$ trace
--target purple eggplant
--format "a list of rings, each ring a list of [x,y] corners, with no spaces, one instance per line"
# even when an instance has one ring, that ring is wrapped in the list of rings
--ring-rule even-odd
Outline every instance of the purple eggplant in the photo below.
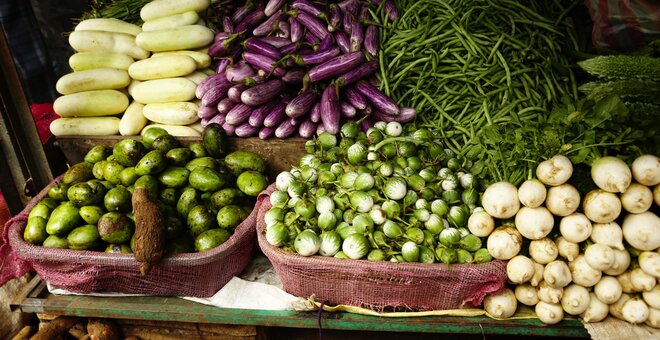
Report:
[[[322,51],[309,54],[292,55],[292,59],[294,60],[296,64],[303,66],[308,66],[321,64],[337,56],[341,53],[340,49],[336,47]]]
[[[213,42],[216,42],[223,41],[230,37],[232,32],[218,32],[220,33],[216,33],[214,36]]]
[[[228,81],[223,73],[221,74],[215,74],[208,77],[203,80],[198,84],[196,89],[195,94],[198,99],[201,99],[206,92],[213,87],[220,86],[221,84],[228,83]]]
[[[364,32],[362,24],[358,20],[354,20],[352,24],[351,32],[349,40],[350,44],[348,49],[352,52],[361,50],[364,39]]]
[[[316,103],[315,104],[312,108],[310,114],[310,120],[315,123],[317,123],[321,122],[321,106],[320,101]]]
[[[231,64],[231,60],[230,59],[226,59],[222,58],[224,59],[219,59],[216,65],[215,72],[217,74],[224,74],[226,70],[227,67]]]
[[[299,10],[304,11],[312,15],[320,18],[324,18],[325,14],[321,9],[311,2],[307,0],[295,0],[291,5],[292,8]]]
[[[344,32],[340,30],[341,31],[334,32],[335,42],[336,40],[337,44],[342,52],[343,53],[349,53],[350,47],[350,43],[348,35]]]
[[[366,132],[368,129],[373,127],[374,126],[374,122],[369,118],[371,117],[366,116],[365,118],[364,116],[360,122],[360,127],[363,132]]]
[[[249,124],[257,128],[262,127],[264,122],[265,117],[268,115],[277,103],[277,102],[273,101],[264,104],[254,109],[251,114],[248,120]]]
[[[384,7],[386,13],[388,13],[388,18],[392,21],[396,20],[398,17],[398,11],[393,1],[394,0],[386,0]]]
[[[292,42],[296,43],[302,40],[304,33],[304,29],[302,25],[297,19],[293,17],[289,17],[290,35],[291,42]]]
[[[304,42],[308,44],[316,47],[320,44],[320,40],[313,34],[308,31],[305,31],[305,33],[303,37]]]
[[[241,82],[245,79],[254,75],[255,73],[252,67],[243,60],[241,60],[236,63],[226,68],[225,74],[226,78],[231,82],[237,83]]]
[[[277,37],[285,38],[290,41],[291,33],[290,25],[288,21],[283,20],[278,22],[276,32]]]
[[[317,124],[316,134],[317,136],[322,134],[322,133],[326,131],[324,124]]]
[[[374,60],[367,62],[362,65],[347,72],[337,78],[337,84],[340,86],[345,86],[356,82],[362,79],[375,73],[379,68],[379,64],[377,60]]]
[[[256,10],[246,16],[240,23],[235,26],[235,32],[240,33],[246,31],[251,30],[260,24],[266,17],[262,8],[257,8]]]
[[[259,129],[250,125],[251,124],[244,123],[235,128],[235,132],[236,136],[244,138],[257,136]]]
[[[287,117],[285,113],[285,109],[287,104],[283,102],[278,102],[271,110],[268,114],[264,119],[263,124],[266,127],[273,127],[273,128],[277,126]]]
[[[264,127],[259,130],[259,134],[258,135],[260,139],[265,140],[272,138],[274,136],[276,128],[274,127]]]
[[[358,13],[354,13],[346,11],[343,14],[342,22],[342,26],[345,32],[347,33],[351,33],[352,27],[353,22],[356,21],[355,16]]]
[[[243,52],[243,58],[250,64],[266,72],[267,73],[271,73],[277,77],[281,77],[285,74],[285,70],[281,68],[276,66],[276,61],[263,55],[248,51]]]
[[[269,17],[276,13],[283,5],[286,2],[283,0],[269,0],[266,4],[264,10],[264,14]]]
[[[322,94],[321,101],[321,119],[326,131],[332,134],[336,134],[339,132],[340,124],[340,119],[341,115],[337,93],[337,88],[331,85],[325,88]]]
[[[241,101],[240,97],[243,91],[247,89],[248,87],[247,85],[243,84],[237,84],[233,86],[228,90],[228,98],[235,103],[241,103]]]
[[[257,39],[249,38],[244,43],[246,49],[253,52],[263,55],[276,60],[282,58],[282,52],[277,48],[267,43]]]
[[[285,112],[289,117],[300,117],[306,114],[313,106],[317,100],[317,94],[312,91],[307,91],[299,95],[294,98],[288,103],[286,107]]]
[[[289,84],[297,84],[302,83],[303,78],[305,74],[305,71],[300,69],[289,69],[285,74],[285,75],[281,77],[281,80]]]
[[[353,118],[357,115],[357,111],[355,107],[354,107],[349,103],[341,100],[340,105],[340,109],[343,117],[348,118]]]
[[[306,120],[305,120],[299,125],[298,130],[298,134],[302,137],[308,139],[312,138],[314,134],[316,131],[316,124],[310,120],[308,119]]]
[[[275,131],[275,136],[278,138],[282,139],[290,137],[298,131],[297,126],[290,121],[294,119],[295,118],[290,118],[285,120],[280,123]]]
[[[235,44],[239,36],[238,34],[231,34],[225,38],[222,33],[218,33],[214,41],[209,47],[207,52],[210,56],[215,57],[220,57],[228,54],[235,46]],[[220,38],[216,38],[219,36],[221,36]]]
[[[318,47],[317,52],[322,52],[332,48],[336,46],[334,36],[335,35],[329,34],[323,39],[322,39]]]
[[[365,58],[364,54],[361,52],[353,52],[337,56],[324,63],[314,67],[308,71],[305,77],[305,81],[313,83],[323,80],[348,72],[364,62]]]
[[[252,35],[256,37],[266,36],[278,28],[278,24],[282,19],[284,15],[280,9],[266,20],[260,24],[252,31]]]
[[[299,10],[295,16],[298,21],[305,27],[306,27],[309,32],[319,39],[323,39],[328,33],[327,26],[323,24],[321,20],[303,10]]]
[[[349,12],[355,15],[357,13],[359,6],[359,0],[345,0],[340,2],[336,5],[344,12]]]
[[[334,32],[340,29],[342,18],[342,12],[340,8],[335,4],[331,4],[329,7],[329,12],[328,25],[327,27],[329,32]]]
[[[280,47],[279,50],[281,54],[286,55],[290,54],[294,52],[299,48],[298,43],[290,43],[290,44]]]
[[[225,123],[225,119],[226,115],[225,114],[217,113],[217,114],[211,117],[204,119],[204,117],[201,121],[201,125],[205,127],[206,126],[212,123],[216,123],[217,124],[222,125]]]
[[[354,87],[350,86],[344,88],[344,93],[348,102],[354,107],[359,110],[365,110],[368,106],[366,98],[358,91]]]
[[[364,95],[373,105],[375,109],[389,115],[398,115],[400,112],[400,108],[394,101],[368,82],[362,80],[357,82],[356,89]]]
[[[220,100],[216,106],[217,112],[225,114],[229,112],[237,103],[232,100],[232,99],[228,97],[221,100]]]
[[[237,126],[230,124],[225,121],[222,125],[222,127],[227,135],[228,136],[234,136],[235,134],[235,130]]]
[[[248,120],[253,109],[253,108],[247,105],[243,104],[238,104],[232,108],[227,114],[225,120],[226,123],[234,125],[240,125]]]
[[[369,20],[370,18],[369,6],[367,5],[362,5],[358,13],[357,19],[360,21],[362,21]]]
[[[381,121],[390,122],[395,121],[401,123],[406,123],[412,121],[415,117],[416,113],[413,108],[402,108],[399,115],[393,115],[387,114],[381,111],[375,110],[377,111],[372,112],[371,116],[373,116],[376,120]]]
[[[223,31],[229,33],[233,33],[234,31],[234,24],[230,17],[229,16],[225,16],[222,20]]]
[[[273,79],[260,84],[259,84],[249,88],[242,92],[240,97],[243,104],[253,106],[257,106],[265,103],[276,97],[278,95],[283,91],[285,87],[285,83],[279,79]]]
[[[207,119],[217,114],[218,112],[217,108],[214,106],[208,106],[200,105],[198,109],[198,117],[202,119]]]
[[[227,93],[229,89],[232,85],[229,83],[225,83],[211,88],[205,92],[201,99],[201,106],[216,106],[219,101],[224,98],[227,97]]]
[[[244,5],[240,7],[235,11],[234,12],[231,17],[233,24],[237,24],[241,21],[251,12],[255,9],[254,3],[251,1],[247,1]]]
[[[259,74],[255,75],[254,75],[243,80],[242,83],[246,85],[251,87],[264,82],[266,80],[263,75]]]
[[[280,48],[291,44],[291,40],[289,39],[277,37],[261,37],[257,38],[253,38],[269,44],[275,47]]]
[[[377,29],[375,25],[369,25],[365,31],[364,42],[364,49],[372,56],[376,56],[378,52],[378,33]]]

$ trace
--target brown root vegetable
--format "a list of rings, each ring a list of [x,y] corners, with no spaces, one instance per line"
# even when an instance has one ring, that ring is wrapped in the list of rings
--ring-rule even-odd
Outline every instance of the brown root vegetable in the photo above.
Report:
[[[14,340],[25,340],[29,339],[33,331],[32,327],[28,325],[29,326],[25,326],[11,339]]]
[[[56,338],[67,333],[79,320],[79,319],[72,317],[67,317],[61,316],[51,321],[42,328],[34,335],[29,339],[34,340],[48,340]]]
[[[89,335],[91,340],[117,340],[121,339],[119,327],[112,320],[106,319],[89,319],[87,325],[87,331]]]
[[[164,254],[165,235],[164,220],[163,214],[155,203],[149,199],[148,190],[144,188],[135,188],[133,192],[132,203],[135,220],[135,233],[134,256],[137,261],[140,262],[140,270],[143,275],[147,275],[153,266],[158,263]]]

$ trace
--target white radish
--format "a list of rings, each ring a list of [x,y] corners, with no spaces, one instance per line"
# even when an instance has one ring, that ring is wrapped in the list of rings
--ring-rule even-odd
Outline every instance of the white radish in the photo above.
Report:
[[[636,214],[644,212],[648,210],[653,204],[653,193],[650,188],[644,185],[637,183],[632,183],[629,187],[624,193],[620,195],[620,199],[622,204],[623,209],[631,213]]]
[[[608,156],[597,159],[592,165],[591,170],[591,175],[592,179],[597,186],[603,190],[614,193],[624,193],[632,181],[632,174],[630,168],[619,158]]]
[[[633,293],[637,293],[638,291],[633,285],[631,279],[631,271],[626,271],[616,277],[620,284],[622,288],[623,293],[631,294]]]
[[[608,269],[603,271],[604,274],[615,276],[619,275],[627,270],[629,266],[631,261],[629,252],[627,250],[623,250],[612,248],[615,256],[615,260],[613,265]]]
[[[543,277],[545,268],[545,266],[536,262],[534,262],[534,267],[535,271],[534,274],[530,280],[530,284],[535,287],[542,281],[543,281]]]
[[[513,184],[506,182],[498,182],[488,186],[482,196],[482,205],[486,212],[495,218],[506,219],[514,216],[518,211],[520,207],[520,203],[517,192],[517,188]]]
[[[634,179],[638,182],[644,185],[648,186],[652,186],[660,184],[660,158],[654,155],[646,154],[648,155],[643,155],[635,159],[632,164],[632,174]]]
[[[642,296],[644,300],[649,306],[653,308],[660,309],[660,285],[656,285],[652,290],[648,291],[642,292]]]
[[[584,322],[591,323],[595,322],[599,322],[603,320],[608,316],[609,312],[608,305],[599,300],[594,293],[590,293],[590,302],[588,307],[580,316]]]
[[[597,189],[591,191],[584,197],[583,206],[584,214],[592,221],[598,223],[608,223],[614,221],[619,215],[621,211],[621,201],[615,194],[603,190]]]
[[[557,155],[549,159],[540,163],[539,164],[536,169],[536,177],[543,183],[550,186],[556,186],[564,183],[572,176],[573,168],[571,161],[565,156],[561,155]]]
[[[526,282],[530,280],[534,274],[534,270],[535,270],[533,261],[527,257],[523,255],[517,255],[509,260],[506,267],[507,276],[510,281],[515,284],[521,284]]]
[[[514,257],[520,252],[522,245],[522,236],[516,229],[510,226],[502,226],[494,230],[489,236],[487,240],[487,247],[488,251],[495,259],[504,260],[508,260]]]
[[[569,266],[571,273],[572,278],[574,283],[578,284],[584,287],[591,287],[598,283],[602,276],[602,272],[593,268],[588,264],[584,255],[580,255],[573,261],[569,262]]]
[[[603,244],[595,243],[588,246],[587,247],[584,253],[585,258],[588,264],[593,268],[601,271],[609,269],[614,263],[615,259],[614,251],[608,246]]]
[[[580,204],[580,195],[577,189],[571,185],[566,183],[558,186],[552,187],[548,190],[545,203],[546,207],[553,215],[560,216],[568,216],[576,211]]]
[[[538,207],[542,205],[546,198],[547,192],[545,185],[536,179],[532,179],[526,181],[522,183],[518,189],[518,196],[520,201],[525,207],[534,208]]]
[[[564,315],[563,310],[561,305],[557,303],[548,303],[541,300],[535,307],[535,312],[540,321],[546,324],[555,324],[561,321]]]
[[[635,248],[641,250],[654,250],[660,247],[660,218],[652,212],[648,211],[638,214],[628,214],[624,219],[622,225],[623,236],[628,243]]]
[[[517,306],[517,301],[514,293],[511,289],[505,288],[504,290],[498,293],[492,294],[487,295],[484,300],[484,309],[493,317],[502,319],[511,317],[515,313]]]
[[[479,237],[487,237],[494,230],[495,224],[493,217],[483,210],[477,211],[471,214],[467,222],[467,226],[471,233]]]
[[[516,227],[523,237],[532,240],[538,240],[548,235],[552,230],[554,226],[554,219],[551,213],[544,207],[533,208],[521,207],[515,217],[515,223]]]
[[[649,314],[647,319],[645,322],[646,325],[655,328],[660,328],[660,309],[652,308],[650,306],[649,310]]]
[[[660,185],[656,185],[653,190],[653,193],[654,201],[657,206],[660,206]]]
[[[559,303],[563,294],[563,288],[554,288],[549,285],[543,280],[537,287],[537,294],[539,299],[544,302],[554,304]]]
[[[562,307],[566,313],[573,315],[578,315],[584,312],[589,307],[590,301],[590,297],[589,292],[586,288],[576,284],[572,284],[564,288],[563,297],[562,295],[561,303]]]
[[[558,249],[554,241],[546,237],[538,240],[534,240],[530,242],[528,249],[531,258],[536,262],[542,264],[547,264],[553,261],[557,258],[558,254]]]
[[[562,288],[567,286],[572,282],[572,278],[570,270],[567,264],[563,261],[553,261],[545,266],[543,277],[546,284],[554,288]]]
[[[660,254],[657,252],[646,251],[641,253],[638,257],[638,261],[640,266],[646,273],[651,275],[657,278],[660,278]]]
[[[577,212],[564,217],[560,221],[559,226],[561,235],[567,240],[574,243],[579,243],[584,241],[588,239],[591,234],[592,230],[592,223],[584,214]]]
[[[614,303],[609,305],[609,313],[613,316],[621,320],[625,320],[623,316],[622,311],[623,305],[633,297],[629,294],[625,294],[625,293],[620,296],[620,298]]]
[[[537,304],[539,300],[537,293],[536,288],[528,284],[522,284],[516,286],[514,292],[517,300],[521,303],[528,306],[533,306]]]
[[[611,222],[609,223],[597,223],[593,224],[592,229],[591,240],[595,243],[607,245],[611,247],[617,249],[622,250],[624,249],[623,242],[623,232],[620,226],[615,222]]]
[[[579,244],[571,242],[565,239],[564,237],[560,236],[555,240],[558,250],[559,255],[569,261],[573,261],[580,253]]]
[[[625,320],[633,324],[639,324],[645,322],[649,316],[649,309],[645,302],[641,298],[637,297],[633,297],[624,303],[621,310],[624,320]]]
[[[648,274],[638,267],[634,269],[630,272],[630,280],[633,287],[636,291],[641,292],[649,291],[653,289],[656,285],[657,281],[656,277]]]
[[[594,292],[598,299],[604,303],[609,304],[615,303],[620,297],[623,292],[621,285],[617,278],[610,276],[603,276],[599,282],[594,286]]]

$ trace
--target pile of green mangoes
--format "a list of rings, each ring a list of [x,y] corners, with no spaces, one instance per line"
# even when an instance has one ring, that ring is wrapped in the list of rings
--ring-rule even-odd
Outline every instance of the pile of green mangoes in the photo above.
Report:
[[[147,129],[140,140],[127,138],[116,143],[111,148],[100,145],[94,147],[84,156],[84,161],[71,166],[48,191],[48,196],[35,205],[29,214],[24,234],[25,242],[46,247],[131,253],[134,242],[134,218],[131,199],[133,188],[143,187],[148,190],[150,200],[155,201],[164,216],[166,235],[166,249],[169,254],[209,250],[225,242],[237,226],[251,213],[257,196],[268,184],[265,160],[257,154],[247,151],[229,151],[229,142],[223,129],[218,124],[209,124],[203,131],[202,140],[184,147],[178,139],[157,127]]]

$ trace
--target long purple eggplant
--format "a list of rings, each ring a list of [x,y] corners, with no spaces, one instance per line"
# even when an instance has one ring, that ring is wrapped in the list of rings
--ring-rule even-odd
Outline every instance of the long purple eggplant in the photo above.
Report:
[[[341,115],[337,93],[337,89],[331,85],[325,88],[322,94],[321,103],[321,119],[326,131],[331,134],[338,134],[340,127],[340,119]]]
[[[317,123],[321,122],[321,106],[320,101],[313,106],[310,112],[310,120],[315,123]]]
[[[326,50],[308,54],[293,55],[292,57],[296,64],[303,66],[308,66],[321,64],[337,56],[341,53],[339,47],[335,47]]]
[[[253,108],[247,105],[243,104],[238,104],[232,108],[227,114],[225,120],[226,123],[234,125],[240,125],[248,120],[253,109]]]
[[[330,6],[329,4],[329,12],[328,25],[327,27],[329,32],[334,32],[340,29],[342,18],[342,12],[339,6],[335,4],[331,4]]]
[[[327,29],[327,25],[323,24],[323,22],[315,16],[312,15],[303,10],[299,10],[295,16],[300,23],[307,28],[307,30],[319,39],[323,39],[329,33]]]
[[[352,27],[353,22],[357,19],[354,17],[358,14],[353,12],[344,11],[342,21],[342,26],[345,32],[347,33],[351,33]]]
[[[236,136],[244,138],[249,137],[253,137],[258,135],[259,129],[250,125],[251,124],[244,123],[235,128],[235,132]]]
[[[359,21],[368,20],[370,19],[369,5],[362,5],[359,10],[357,18]]]
[[[317,124],[316,135],[318,136],[322,134],[322,133],[326,131],[324,124]]]
[[[219,74],[215,74],[208,77],[203,80],[198,84],[196,89],[195,94],[198,99],[201,99],[206,92],[211,88],[220,85],[224,83],[228,83],[228,81],[223,73]]]
[[[374,126],[374,122],[369,118],[371,117],[366,116],[365,118],[364,116],[360,122],[360,127],[363,132],[365,132],[370,128]]]
[[[305,74],[305,71],[300,69],[290,69],[286,71],[286,72],[281,78],[282,81],[289,84],[297,84],[302,83],[303,78]]]
[[[254,109],[251,114],[247,122],[254,127],[259,128],[263,126],[264,120],[274,107],[278,103],[275,101],[271,101],[264,104]]]
[[[275,66],[276,62],[274,59],[255,53],[246,50],[243,54],[243,58],[249,63],[254,66],[266,72],[267,73],[271,73],[277,77],[282,77],[286,71],[282,68]]]
[[[255,73],[252,67],[243,60],[239,60],[238,62],[228,67],[225,72],[225,75],[228,80],[236,83],[241,82],[245,79],[254,75]]]
[[[390,122],[395,121],[401,123],[406,123],[411,121],[415,118],[416,114],[415,110],[412,108],[402,108],[399,115],[390,115],[378,110],[374,111],[371,115],[377,120],[381,121]]]
[[[251,30],[260,24],[266,17],[262,8],[257,8],[256,10],[246,16],[240,23],[235,26],[235,32],[240,33],[246,31]]]
[[[266,36],[278,28],[278,24],[282,19],[284,15],[281,10],[278,10],[267,19],[256,27],[252,32],[252,35],[256,37]]]
[[[277,37],[285,38],[290,41],[291,34],[291,30],[290,25],[288,21],[280,20],[277,25],[276,32]]]
[[[223,31],[229,33],[233,33],[234,31],[234,24],[230,17],[229,16],[225,16],[222,20]]]
[[[264,10],[264,14],[269,17],[274,14],[282,7],[285,2],[285,0],[269,0],[266,4]]]
[[[216,65],[215,72],[217,74],[224,74],[226,70],[227,67],[231,64],[231,60],[230,59],[222,58],[224,59],[219,59]]]
[[[276,128],[274,127],[264,127],[259,130],[259,134],[258,135],[260,139],[265,140],[272,138],[274,136]]]
[[[228,90],[228,98],[235,103],[241,103],[241,93],[249,87],[244,84],[237,84],[233,86]]]
[[[312,15],[320,18],[324,18],[325,17],[325,13],[317,6],[311,2],[307,0],[296,0],[291,4],[291,8],[293,8],[299,10],[304,11]]]
[[[300,117],[304,115],[313,107],[317,100],[317,94],[312,91],[307,91],[299,95],[294,98],[288,103],[286,107],[285,112],[289,117]]]
[[[227,135],[228,136],[234,136],[235,134],[235,130],[237,126],[235,125],[230,124],[225,121],[222,125],[222,127]]]
[[[285,83],[279,79],[273,79],[260,84],[256,85],[247,89],[241,93],[241,99],[242,103],[248,105],[253,106],[257,106],[265,103],[276,97],[278,95],[285,89]]]
[[[364,39],[364,30],[362,25],[359,20],[355,20],[352,24],[351,33],[349,40],[350,44],[349,50],[352,52],[361,50]]]
[[[245,41],[244,44],[247,50],[263,55],[276,60],[281,58],[283,56],[281,51],[277,48],[267,43],[257,39],[250,38]]]
[[[281,54],[286,55],[290,54],[294,52],[299,48],[299,44],[297,43],[290,43],[290,44],[280,47],[279,50]]]
[[[205,92],[201,99],[201,106],[215,106],[223,98],[227,97],[227,93],[229,89],[232,85],[229,83],[225,83],[211,88]]]
[[[278,48],[282,48],[284,46],[289,45],[291,44],[291,40],[289,39],[277,37],[261,37],[257,38],[253,38],[269,44],[273,46]]]
[[[336,5],[344,12],[349,12],[355,15],[357,14],[357,11],[359,7],[359,0],[345,0],[340,2]]]
[[[363,64],[359,67],[357,67],[345,73],[337,78],[337,84],[340,86],[345,86],[356,82],[362,79],[375,73],[379,68],[379,64],[377,60],[373,60]]]
[[[348,102],[358,110],[364,110],[368,107],[367,99],[358,91],[352,86],[344,87],[344,94]]]
[[[228,97],[219,101],[216,107],[217,111],[217,112],[227,114],[237,103],[232,100],[232,99]]]
[[[296,43],[302,40],[304,33],[304,29],[302,25],[297,19],[293,17],[289,17],[290,35],[291,42],[292,42]]]
[[[313,137],[315,132],[316,132],[316,124],[310,120],[308,119],[306,120],[305,120],[299,125],[298,130],[298,134],[302,137],[308,139],[312,138]]]
[[[309,31],[307,30],[304,35],[303,38],[304,42],[308,44],[316,47],[320,44],[320,40],[313,34]]]
[[[202,119],[207,119],[217,114],[218,112],[217,108],[214,106],[206,106],[200,105],[198,108],[198,117]]]
[[[223,41],[230,37],[232,32],[220,32],[214,35],[214,37],[213,42]]]
[[[354,107],[349,103],[341,100],[340,104],[340,108],[342,116],[346,118],[353,118],[357,115],[357,111],[355,107]]]
[[[344,32],[340,30],[335,32],[334,33],[335,41],[343,53],[349,53],[350,47],[350,43],[348,35]]]
[[[398,17],[398,11],[393,1],[394,0],[386,0],[385,5],[385,12],[388,13],[388,18],[392,21],[396,20]]]
[[[285,109],[287,104],[283,102],[278,102],[271,110],[268,114],[264,119],[263,124],[266,127],[275,127],[279,125],[281,121],[282,121],[287,117],[285,113]]]
[[[233,13],[231,18],[234,24],[238,24],[241,21],[251,12],[255,9],[254,3],[251,1],[246,1],[245,5],[244,5],[240,7]]]
[[[280,123],[275,131],[275,136],[278,138],[282,139],[290,137],[298,131],[297,125],[292,124],[293,117],[285,120]]]
[[[322,52],[331,48],[336,47],[334,36],[333,34],[329,34],[323,39],[322,39],[318,47],[317,52]]]
[[[206,119],[202,119],[201,123],[203,125],[201,126],[206,126],[212,123],[216,123],[217,124],[222,125],[225,123],[225,119],[226,115],[224,114],[217,113],[217,114],[211,117]]]
[[[391,115],[398,115],[400,112],[400,108],[394,101],[368,82],[362,80],[357,82],[356,89],[362,93],[373,105],[376,110]]]
[[[349,71],[353,69],[364,62],[365,58],[364,53],[357,51],[359,52],[353,52],[335,57],[324,63],[314,67],[307,72],[305,79],[309,82],[313,83],[333,77]]]
[[[378,33],[377,29],[375,25],[369,25],[365,31],[364,42],[364,50],[372,56],[376,56],[378,52]]]

